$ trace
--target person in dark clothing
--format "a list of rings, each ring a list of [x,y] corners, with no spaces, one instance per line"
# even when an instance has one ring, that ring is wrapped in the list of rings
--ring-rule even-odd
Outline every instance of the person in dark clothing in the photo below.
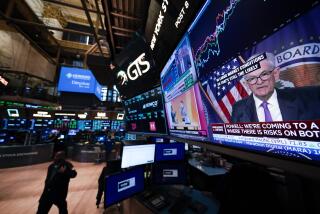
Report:
[[[68,214],[67,207],[67,202],[66,200],[70,178],[76,177],[77,173],[73,168],[73,165],[69,162],[65,160],[65,153],[62,151],[60,151],[55,154],[54,158],[54,162],[48,167],[47,177],[46,177],[44,189],[39,201],[39,204],[37,214],[47,214],[52,206],[53,204],[57,206],[60,214]]]
[[[106,162],[106,165],[102,170],[98,180],[98,190],[96,198],[96,205],[98,209],[100,203],[106,187],[105,185],[105,181],[106,177],[107,176],[120,170],[121,170],[121,160],[114,160]]]
[[[107,174],[108,169],[106,165],[104,168],[103,168],[98,180],[98,192],[96,198],[96,205],[98,209],[99,207],[99,205],[101,201],[101,199],[103,195],[105,187],[105,178]]]

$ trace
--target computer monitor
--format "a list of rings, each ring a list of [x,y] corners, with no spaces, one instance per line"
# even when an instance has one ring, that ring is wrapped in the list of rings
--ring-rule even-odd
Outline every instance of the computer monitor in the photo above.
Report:
[[[98,135],[100,136],[96,136],[96,141],[100,143],[102,143],[106,142],[107,138],[106,139],[106,135]]]
[[[105,188],[105,207],[108,207],[123,200],[132,196],[144,190],[144,169],[141,167],[137,167],[139,168],[134,168],[127,171],[108,176],[106,177]]]
[[[149,144],[147,145],[143,145],[125,146],[123,147],[122,160],[121,164],[121,168],[126,168],[139,165],[152,163],[154,162],[155,150],[155,144]]]
[[[78,130],[72,129],[71,128],[68,132],[68,136],[73,136],[77,135]]]
[[[181,162],[167,162],[155,163],[153,166],[153,171],[152,176],[153,183],[158,184],[186,184],[187,180],[186,166],[185,166],[184,162],[179,161]]]
[[[159,143],[161,144],[156,144],[156,148],[155,159],[157,161],[178,160],[182,160],[184,159],[185,151],[185,144],[183,143]]]
[[[125,133],[125,140],[128,141],[132,140],[136,140],[137,136],[136,138],[136,134]]]
[[[58,136],[59,141],[60,139],[64,139],[65,137],[65,135],[61,134]]]

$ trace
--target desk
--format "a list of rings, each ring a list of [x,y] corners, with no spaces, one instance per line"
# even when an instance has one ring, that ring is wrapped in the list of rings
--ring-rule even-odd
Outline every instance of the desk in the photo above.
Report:
[[[1,146],[0,149],[0,168],[5,168],[23,166],[47,162],[51,160],[52,153],[53,151],[53,144],[36,144],[38,145],[18,146]]]
[[[196,212],[189,207],[195,203],[199,203],[203,204],[206,208],[203,213],[209,213],[213,214],[218,213],[219,207],[219,202],[215,198],[205,195],[201,192],[197,190],[189,188],[189,187],[181,185],[170,185],[165,186],[158,186],[154,187],[146,191],[151,191],[154,196],[160,195],[164,197],[167,204],[162,209],[158,210],[151,204],[150,199],[154,197],[152,195],[148,198],[145,197],[146,193],[145,192],[133,198],[145,206],[153,213],[158,213],[165,214],[170,213],[170,209],[178,202],[181,197],[188,197],[189,202],[181,205],[183,205],[179,211],[179,213],[183,212],[184,213],[194,213]]]
[[[204,166],[201,162],[193,158],[188,160],[188,163],[190,167],[190,183],[196,188],[200,190],[212,192],[213,194],[217,194],[217,192],[219,192],[220,185],[228,171],[225,168],[219,167]]]
[[[227,170],[225,168],[219,167],[215,167],[205,166],[200,162],[193,158],[194,159],[189,159],[188,162],[190,165],[199,170],[208,176],[210,176],[223,175],[227,173]]]
[[[76,144],[73,149],[72,160],[80,162],[96,162],[100,154],[101,163],[105,161],[105,154],[104,145],[87,144],[89,145]],[[95,147],[99,147],[101,152],[99,154],[95,149]]]

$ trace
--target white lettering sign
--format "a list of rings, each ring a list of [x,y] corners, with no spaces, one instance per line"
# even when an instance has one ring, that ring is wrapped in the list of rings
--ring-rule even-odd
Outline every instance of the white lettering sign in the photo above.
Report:
[[[123,71],[118,72],[117,77],[121,79],[121,85],[125,85],[128,81],[128,79],[134,81],[145,73],[147,73],[150,69],[150,64],[149,62],[144,60],[145,56],[145,53],[142,53],[136,60],[129,64],[128,69],[127,67],[127,72]],[[143,66],[144,68],[141,67]]]
[[[157,40],[157,36],[158,36],[161,29],[162,23],[163,25],[164,14],[166,13],[168,4],[169,4],[168,0],[163,0],[162,4],[161,5],[162,10],[160,10],[157,21],[154,31],[151,41],[150,47],[152,51],[154,48]]]
[[[187,1],[185,1],[184,5],[181,10],[177,19],[175,23],[175,27],[178,28],[180,23],[181,23],[183,19],[185,14],[186,14],[186,11],[189,7],[189,2]]]

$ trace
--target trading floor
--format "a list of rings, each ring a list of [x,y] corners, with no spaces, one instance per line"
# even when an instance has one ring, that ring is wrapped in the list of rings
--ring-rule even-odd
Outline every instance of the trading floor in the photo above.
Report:
[[[44,184],[48,166],[51,163],[46,163],[29,166],[4,169],[0,169],[0,209],[2,214],[15,214],[36,213],[38,205],[38,201],[43,190]],[[96,207],[95,202],[98,186],[97,181],[104,164],[83,163],[72,162],[78,174],[77,177],[70,181],[69,192],[67,197],[69,213],[86,214],[94,214],[103,213],[104,210],[102,202],[99,209]],[[108,209],[108,213],[119,213],[118,208],[115,206]],[[53,206],[49,213],[54,214],[58,213],[57,207]]]
[[[320,214],[320,0],[83,0],[0,0],[0,214],[98,214],[103,213],[122,214]]]

